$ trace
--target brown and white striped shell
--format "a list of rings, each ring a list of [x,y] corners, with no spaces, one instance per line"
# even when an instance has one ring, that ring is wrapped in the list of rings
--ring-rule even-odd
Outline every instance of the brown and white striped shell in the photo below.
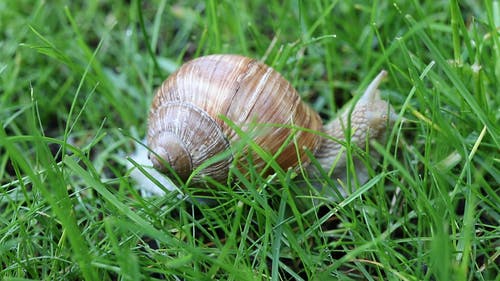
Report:
[[[272,68],[256,60],[237,55],[211,55],[195,59],[184,64],[159,87],[153,101],[149,117],[147,140],[151,150],[150,157],[154,167],[160,171],[171,174],[165,163],[184,181],[192,174],[192,182],[203,181],[204,176],[208,176],[222,183],[227,179],[230,166],[234,159],[239,169],[245,171],[245,165],[252,165],[258,170],[264,169],[266,162],[254,150],[256,144],[266,155],[277,156],[275,160],[283,169],[296,167],[299,163],[306,165],[309,160],[306,154],[306,149],[312,152],[325,169],[332,165],[342,147],[338,141],[343,139],[348,114],[341,115],[323,128],[319,115],[303,102],[291,84]],[[386,73],[382,72],[368,88],[363,97],[355,107],[351,115],[352,139],[356,144],[363,145],[369,132],[371,138],[378,138],[392,119],[390,105],[379,98],[376,88]],[[242,153],[236,160],[232,147],[243,145]],[[322,138],[315,132],[327,132],[332,138]]]
[[[297,166],[299,159],[306,160],[305,149],[316,150],[321,139],[317,134],[300,131],[295,132],[295,140],[289,139],[294,127],[319,131],[323,128],[320,118],[309,106],[302,102],[298,94],[288,81],[273,69],[256,60],[236,55],[210,55],[187,62],[164,82],[158,90],[153,102],[149,119],[148,142],[150,148],[173,168],[182,179],[186,179],[190,174],[207,160],[228,150],[235,143],[246,137],[251,136],[254,142],[272,156],[281,151],[276,160],[279,165],[284,168]],[[219,181],[224,181],[227,177],[229,167],[234,158],[229,155],[201,170],[198,175],[193,176],[195,181],[204,176],[209,176]],[[258,170],[265,165],[265,161],[252,152],[252,163]],[[168,172],[158,157],[151,157],[155,167],[161,171]],[[236,131],[234,125],[246,132],[243,136]],[[223,118],[230,119],[233,125],[226,123]],[[282,149],[283,143],[290,142]]]

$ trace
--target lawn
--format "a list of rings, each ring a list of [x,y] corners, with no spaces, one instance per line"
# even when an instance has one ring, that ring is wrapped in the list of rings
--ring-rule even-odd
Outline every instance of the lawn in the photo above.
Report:
[[[67,1],[0,1],[0,280],[500,280],[500,1],[491,1],[308,1],[189,1]],[[177,183],[182,196],[173,191],[160,195],[142,193],[131,173],[146,171],[130,156],[143,147],[149,109],[156,88],[183,63],[191,59],[214,53],[240,54],[260,60],[281,73],[324,120],[331,120],[352,98],[358,98],[375,75],[384,68],[389,74],[380,87],[382,97],[392,104],[398,119],[387,131],[387,140],[360,147],[346,143],[344,151],[349,159],[360,156],[368,166],[369,182],[354,181],[358,173],[352,161],[348,161],[347,182],[330,179],[326,170],[317,181],[332,190],[344,185],[346,196],[326,196],[312,187],[307,175],[277,168],[268,176],[249,167],[243,171],[232,167],[230,183],[209,185]],[[376,161],[366,150],[380,154]],[[165,189],[155,178],[155,188]]]

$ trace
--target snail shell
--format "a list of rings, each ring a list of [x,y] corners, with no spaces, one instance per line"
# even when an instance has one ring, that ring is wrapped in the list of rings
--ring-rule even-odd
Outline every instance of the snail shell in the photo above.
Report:
[[[275,161],[284,169],[297,166],[299,162],[306,165],[309,161],[305,150],[311,151],[323,167],[328,170],[343,147],[337,140],[343,140],[348,117],[351,116],[352,140],[362,146],[369,132],[371,138],[378,138],[385,129],[388,120],[392,120],[392,109],[389,104],[379,98],[376,88],[386,73],[382,72],[371,84],[350,115],[343,114],[323,128],[320,116],[306,104],[302,102],[299,95],[289,82],[272,68],[256,60],[237,55],[211,55],[192,60],[184,64],[159,87],[153,100],[149,117],[147,140],[151,150],[150,157],[154,167],[165,174],[170,172],[165,163],[171,167],[181,179],[185,180],[192,175],[192,182],[201,182],[206,175],[222,183],[227,180],[229,168],[235,157],[231,151],[234,144],[244,142],[242,157],[236,160],[238,168],[244,171],[246,165],[251,165],[260,171],[268,164],[250,147],[250,140],[271,156],[276,156]],[[317,132],[323,131],[333,138],[321,138]],[[243,134],[236,128],[242,128]]]
[[[298,94],[288,81],[270,67],[253,59],[235,55],[212,55],[199,58],[186,63],[166,80],[158,90],[152,104],[149,120],[148,143],[155,155],[151,157],[154,167],[163,172],[168,172],[159,157],[165,160],[184,181],[190,174],[207,160],[230,149],[232,144],[240,140],[242,136],[220,117],[224,116],[245,131],[245,135],[252,135],[253,142],[272,155],[283,149],[275,161],[283,168],[295,167],[300,160],[307,160],[305,149],[316,150],[321,138],[316,134],[298,130],[295,136],[295,142],[291,141],[284,149],[282,147],[292,132],[291,126],[308,128],[319,132],[323,126],[320,117],[309,106],[302,102]],[[231,155],[204,168],[192,179],[198,182],[204,176],[209,176],[218,181],[223,181],[227,178],[229,167],[234,158]],[[267,163],[253,152],[251,164],[260,169]],[[278,124],[283,126],[273,126],[269,124]]]

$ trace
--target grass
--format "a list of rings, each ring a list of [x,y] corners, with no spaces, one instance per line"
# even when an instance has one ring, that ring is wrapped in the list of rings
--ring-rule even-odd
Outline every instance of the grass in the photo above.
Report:
[[[500,219],[499,118],[500,94],[500,1],[375,1],[371,3],[343,1],[179,1],[175,3],[167,1],[18,1],[0,2],[0,222],[0,280],[392,280],[499,280]],[[398,122],[390,132],[387,144],[375,144],[373,148],[384,156],[371,172],[372,179],[347,198],[336,200],[321,197],[290,172],[279,172],[270,180],[249,169],[249,178],[234,170],[235,184],[207,192],[217,204],[209,205],[171,195],[141,198],[124,164],[145,132],[148,108],[156,86],[185,60],[211,53],[236,53],[258,58],[280,71],[325,119],[333,118],[338,108],[360,92],[381,68],[389,71],[389,78],[382,86],[382,92],[405,122]],[[189,195],[200,191],[198,187],[186,186],[181,188]]]

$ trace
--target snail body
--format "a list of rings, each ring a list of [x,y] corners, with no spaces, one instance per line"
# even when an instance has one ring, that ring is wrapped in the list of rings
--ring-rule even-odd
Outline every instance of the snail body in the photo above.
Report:
[[[190,178],[194,183],[204,181],[204,177],[208,176],[219,182],[227,181],[229,168],[235,159],[231,150],[236,143],[244,141],[242,157],[236,160],[237,166],[244,171],[244,165],[251,165],[260,172],[266,165],[266,161],[248,147],[251,141],[275,159],[276,163],[284,169],[297,167],[300,163],[307,168],[309,161],[306,151],[311,151],[324,170],[329,170],[338,157],[343,147],[339,141],[345,140],[346,125],[351,124],[351,142],[363,147],[367,137],[377,139],[382,138],[387,126],[393,123],[393,110],[388,103],[380,99],[377,88],[382,79],[387,75],[383,70],[369,86],[350,114],[346,112],[324,126],[318,114],[302,100],[291,84],[272,68],[256,60],[237,55],[210,55],[195,59],[184,64],[159,87],[153,100],[148,121],[147,141],[151,151],[149,156],[155,169],[165,173],[170,173],[165,163],[183,180]],[[250,152],[250,157],[244,157]],[[211,164],[205,164],[208,159]],[[212,159],[221,155],[217,160]]]

